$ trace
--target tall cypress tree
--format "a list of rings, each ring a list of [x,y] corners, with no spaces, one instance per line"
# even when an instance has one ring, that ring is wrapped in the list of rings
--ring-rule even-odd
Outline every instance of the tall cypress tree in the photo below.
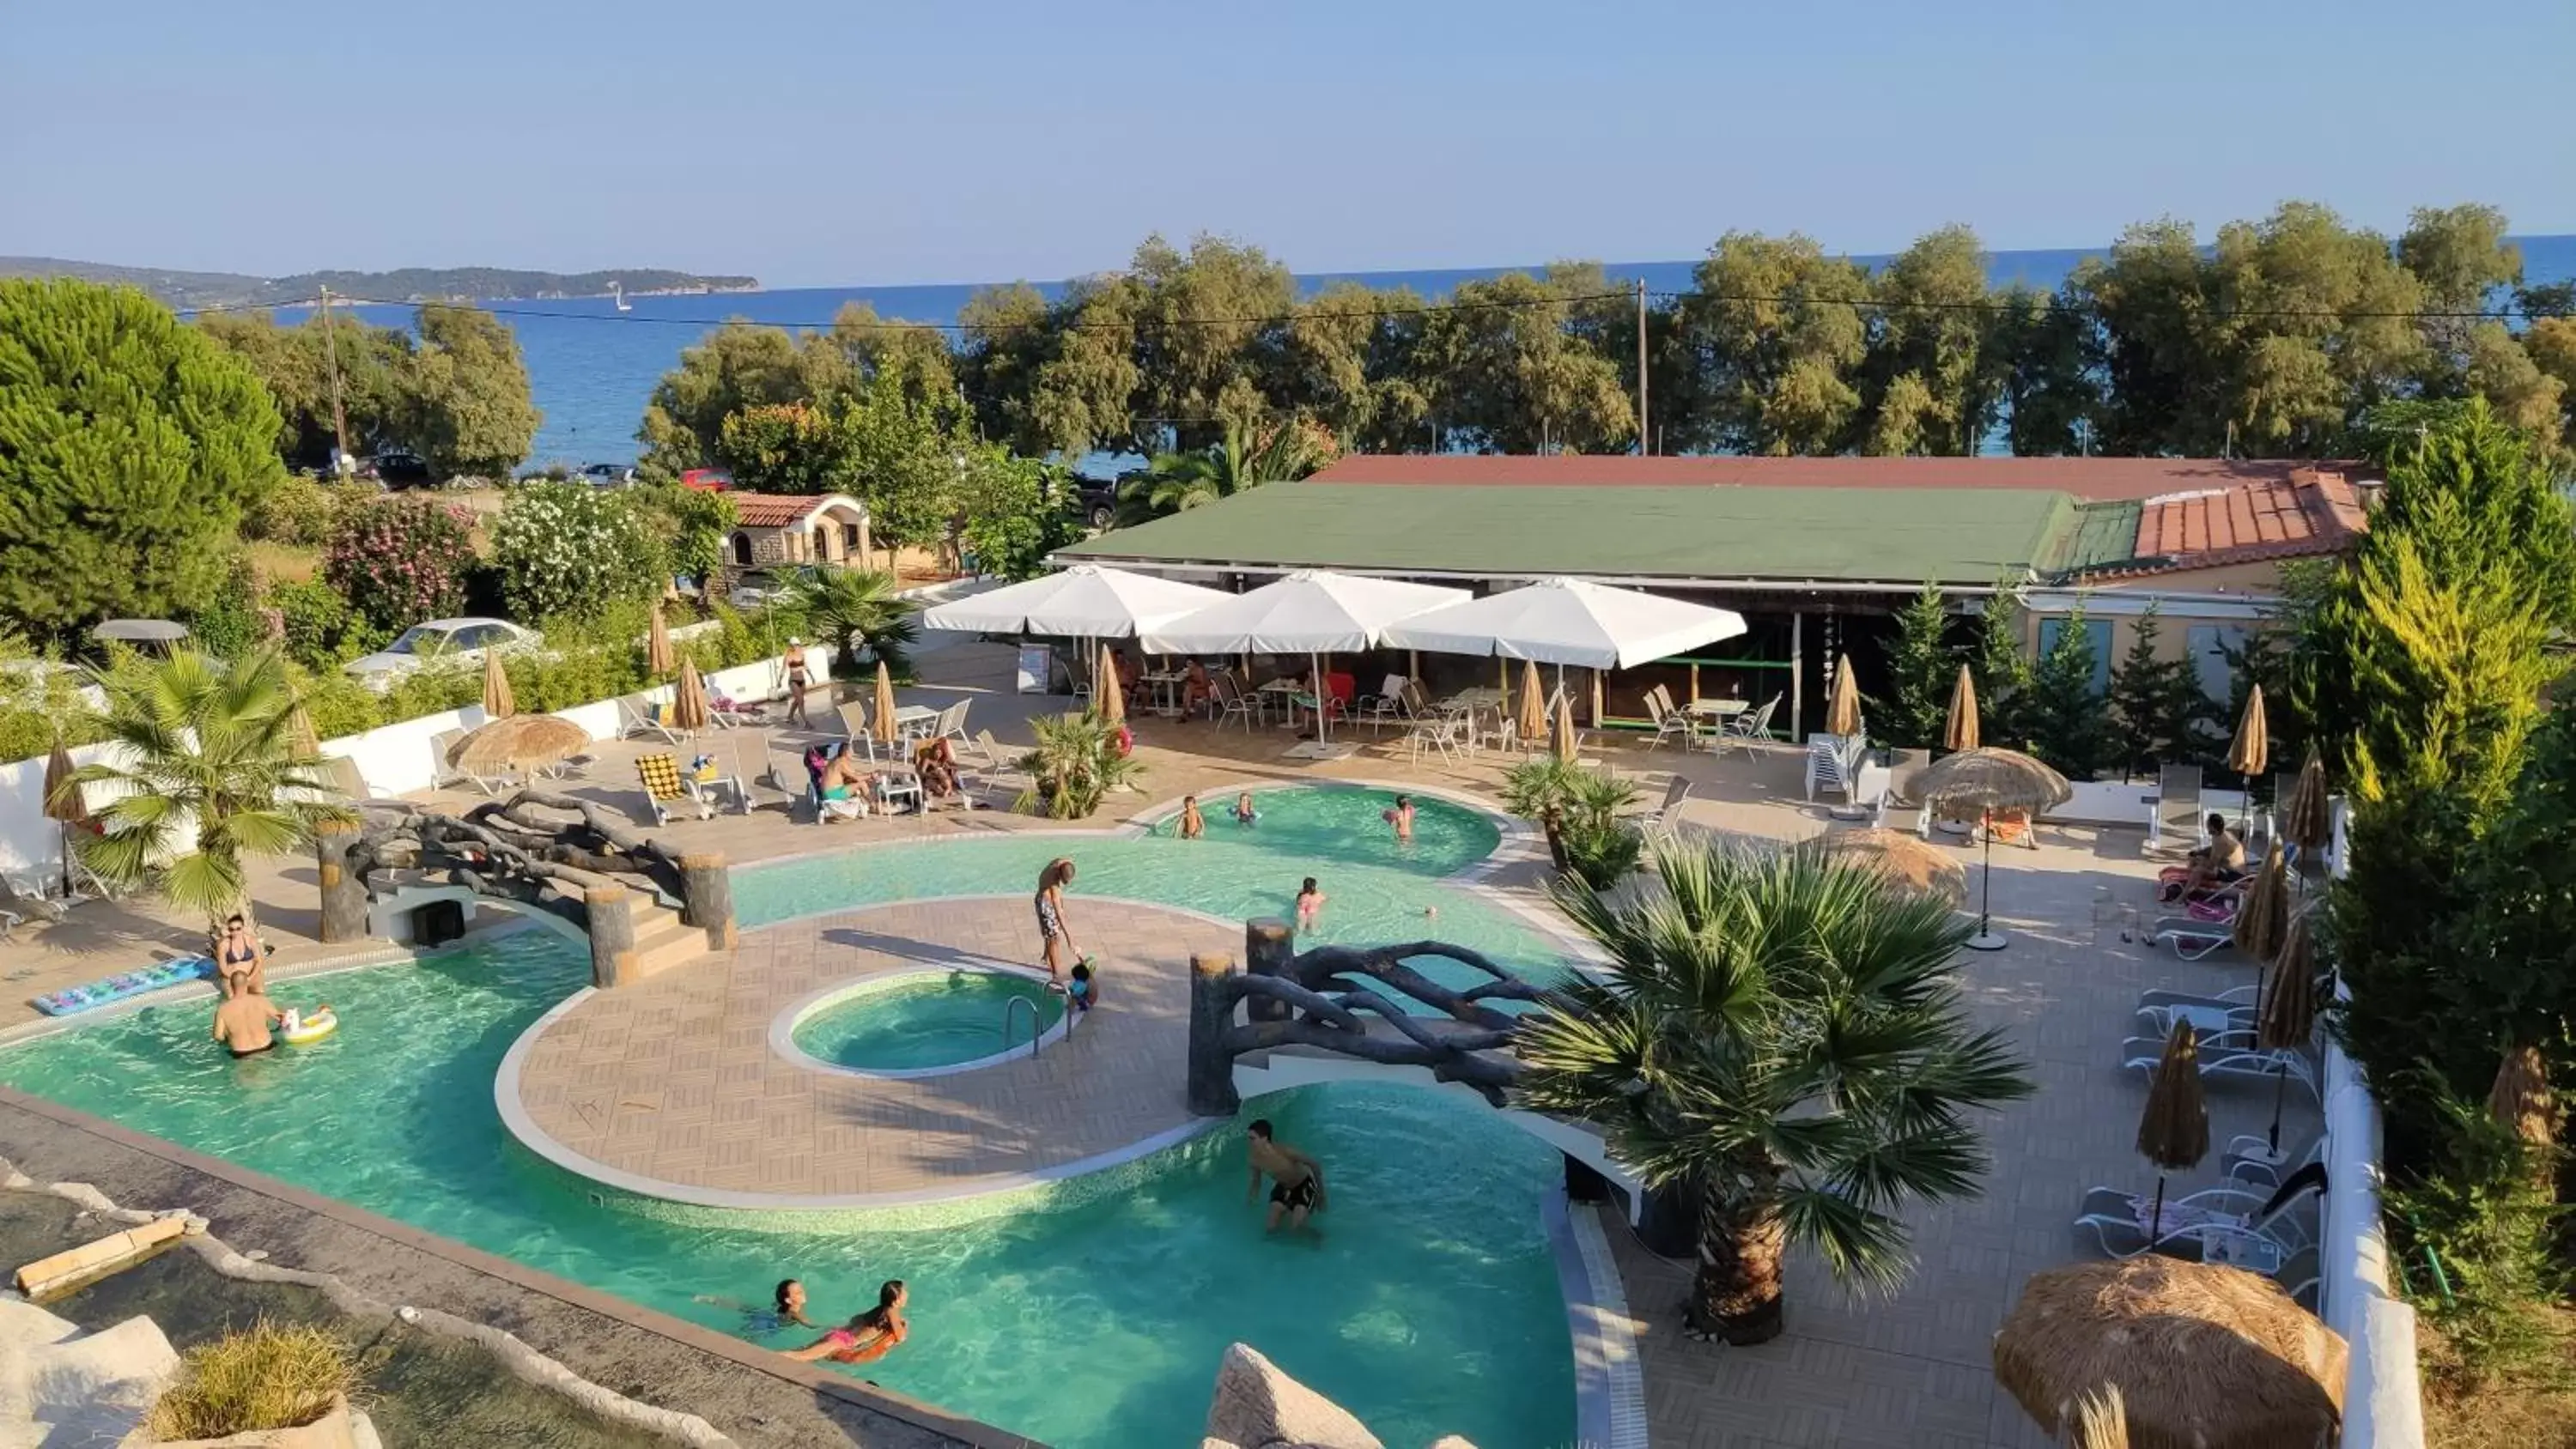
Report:
[[[2090,780],[2098,770],[2107,744],[2103,705],[2094,685],[2097,659],[2081,605],[2062,622],[2056,636],[2033,669],[2021,718],[2032,752],[2072,780]]]
[[[2192,718],[2196,714],[2198,689],[2191,661],[2183,657],[2168,658],[2160,655],[2161,625],[2158,609],[2152,603],[2135,624],[2129,648],[2112,673],[2109,698],[2110,738],[2123,776],[2180,758],[2187,747]]]
[[[1938,746],[1945,730],[1949,694],[1955,677],[1955,658],[1943,639],[1948,615],[1943,593],[1936,583],[1927,582],[1921,592],[1898,613],[1898,634],[1889,659],[1890,692],[1884,729],[1890,742],[1898,747],[1921,748]]]
[[[2023,600],[2019,587],[2009,583],[1999,583],[1980,617],[1972,667],[1978,689],[1983,741],[1988,745],[2020,749],[2030,744],[2026,715],[2032,670],[2021,640]]]

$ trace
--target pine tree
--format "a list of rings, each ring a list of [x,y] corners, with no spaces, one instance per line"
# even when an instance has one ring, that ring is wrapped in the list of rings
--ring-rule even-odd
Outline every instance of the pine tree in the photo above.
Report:
[[[2136,622],[2130,647],[2112,674],[2110,690],[2111,739],[2123,776],[2182,758],[2189,748],[2192,723],[2199,704],[2196,678],[2190,659],[2161,657],[2158,650],[2161,629],[2158,609],[2152,603]]]
[[[2030,743],[2025,717],[2032,674],[2030,662],[2021,642],[2023,599],[2017,586],[2000,582],[1980,618],[1972,668],[1979,692],[1982,740],[1987,745],[2022,749]]]
[[[2090,780],[2100,767],[2106,743],[2103,703],[2094,688],[2096,657],[2081,605],[2063,620],[2055,639],[2032,670],[2020,717],[2033,753],[2072,780]]]
[[[1955,681],[1956,659],[1944,640],[1948,612],[1939,585],[1927,582],[1922,590],[1898,615],[1898,634],[1889,661],[1890,693],[1885,732],[1890,744],[1908,749],[1939,746],[1946,726],[1949,693]]]

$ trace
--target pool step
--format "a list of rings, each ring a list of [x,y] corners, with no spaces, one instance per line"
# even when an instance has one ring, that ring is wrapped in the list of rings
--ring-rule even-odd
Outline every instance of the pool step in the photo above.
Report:
[[[631,909],[635,943],[635,976],[641,979],[696,959],[708,952],[706,931],[683,923],[678,913],[670,908],[638,901]]]

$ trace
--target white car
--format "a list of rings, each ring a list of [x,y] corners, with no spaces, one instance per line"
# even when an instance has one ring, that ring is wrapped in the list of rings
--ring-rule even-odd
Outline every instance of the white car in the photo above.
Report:
[[[378,688],[388,687],[396,678],[431,664],[450,662],[480,664],[486,650],[496,648],[511,652],[534,646],[542,638],[537,632],[505,620],[480,617],[462,617],[433,620],[411,627],[382,651],[368,654],[345,665],[346,672]]]

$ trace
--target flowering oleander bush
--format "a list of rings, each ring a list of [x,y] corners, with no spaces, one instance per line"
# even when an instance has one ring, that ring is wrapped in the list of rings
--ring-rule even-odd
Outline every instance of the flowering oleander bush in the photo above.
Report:
[[[597,619],[619,600],[648,600],[662,592],[666,574],[663,546],[636,504],[624,495],[573,484],[533,483],[514,492],[493,528],[494,562],[501,575],[502,593],[512,613],[522,620]]]
[[[381,630],[398,630],[424,620],[455,614],[464,603],[463,572],[473,561],[470,509],[405,494],[344,511],[333,525],[322,575],[358,615]]]

